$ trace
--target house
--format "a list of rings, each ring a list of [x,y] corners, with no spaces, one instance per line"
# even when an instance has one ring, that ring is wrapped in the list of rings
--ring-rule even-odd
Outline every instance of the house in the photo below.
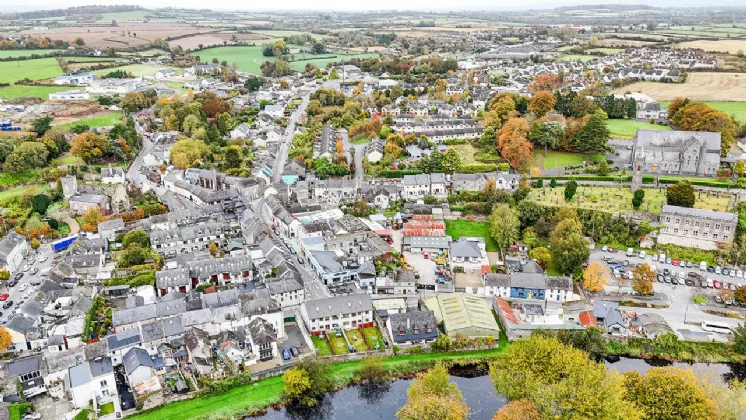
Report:
[[[389,333],[396,345],[403,346],[417,344],[433,343],[438,337],[439,333],[435,320],[435,317],[432,311],[424,311],[415,309],[404,313],[399,313],[391,314],[386,321],[386,327],[389,331]]]
[[[336,152],[336,146],[339,135],[336,129],[330,124],[325,124],[317,134],[314,146],[313,158],[315,159],[323,157],[331,158]]]
[[[101,237],[106,239],[113,240],[118,234],[123,232],[125,228],[124,222],[122,218],[115,218],[117,219],[112,219],[98,223],[98,231]]]
[[[251,350],[255,358],[261,361],[271,360],[278,355],[277,338],[277,334],[270,323],[261,318],[256,318],[247,325],[248,332],[251,339]]]
[[[99,405],[113,400],[117,406],[117,390],[112,361],[109,357],[97,357],[95,359],[82,363],[70,368],[68,375],[70,383],[70,394],[73,406],[76,408],[83,408],[88,406],[91,400],[97,400]]]
[[[266,285],[270,296],[283,310],[289,307],[301,305],[305,300],[304,288],[298,281],[293,278],[287,278],[268,282]]]
[[[70,197],[68,201],[70,209],[75,215],[80,216],[87,210],[93,208],[97,208],[105,215],[110,213],[111,211],[110,197],[98,194],[85,194],[77,193]]]
[[[493,296],[508,300],[510,297],[511,284],[510,282],[511,278],[509,274],[501,273],[495,273],[487,272],[482,277],[482,281],[484,288],[484,296]]]
[[[187,261],[184,267],[164,270],[156,272],[156,287],[158,296],[164,296],[171,292],[177,291],[181,293],[187,293],[198,285],[211,283],[219,285],[234,284],[242,284],[251,281],[253,264],[250,257],[246,255],[237,255],[220,258],[211,258],[192,260]]]
[[[431,195],[437,198],[445,198],[447,195],[445,175],[441,173],[429,174],[404,175],[403,180],[404,189],[403,190],[403,198],[410,199],[422,199],[427,195]]]
[[[86,85],[90,83],[97,78],[96,76],[89,72],[81,72],[79,73],[72,73],[60,75],[55,77],[54,85]]]
[[[375,139],[369,143],[366,147],[366,155],[368,162],[377,163],[383,157],[385,145],[385,141],[380,139]]]
[[[304,322],[311,334],[316,335],[342,329],[354,329],[360,326],[364,328],[374,326],[373,313],[373,307],[370,296],[366,294],[353,294],[345,296],[339,296],[306,302],[301,305],[301,315]]]
[[[247,123],[242,123],[236,127],[232,130],[231,130],[229,134],[231,139],[235,140],[236,139],[249,139],[252,133],[252,129]]]
[[[24,237],[13,231],[12,231],[0,240],[0,269],[5,268],[12,275],[21,269],[23,259],[28,253],[30,248],[27,241]]]
[[[449,234],[444,236],[404,236],[402,242],[404,251],[420,253],[445,254],[450,248],[452,242],[452,238]]]
[[[617,335],[625,335],[628,329],[627,323],[619,309],[619,305],[617,302],[597,300],[593,302],[593,314],[595,317],[599,326],[603,328],[608,334]]]
[[[90,95],[87,91],[83,90],[75,89],[76,90],[71,90],[60,92],[51,93],[48,95],[50,100],[70,101],[77,100],[90,100]]]
[[[133,387],[138,384],[152,377],[154,364],[153,361],[147,351],[138,347],[133,347],[123,357],[122,361],[129,384]]]
[[[546,288],[545,297],[547,301],[556,301],[565,302],[572,299],[573,293],[573,285],[571,279],[567,277],[557,276],[548,276],[546,279]]]
[[[641,331],[647,338],[654,339],[663,334],[675,334],[674,330],[670,326],[662,316],[658,314],[647,313],[639,314],[639,320],[641,324]]]
[[[454,193],[465,191],[482,191],[488,183],[490,179],[494,179],[496,189],[514,191],[519,184],[520,178],[519,174],[501,173],[497,172],[495,173],[487,173],[465,174],[456,173],[452,175],[451,184],[451,188]]]
[[[124,184],[126,180],[125,179],[125,173],[122,167],[113,167],[110,163],[108,166],[101,169],[101,182],[107,184]]]
[[[284,116],[284,105],[275,104],[273,105],[266,105],[263,111],[262,112],[274,118],[275,119],[280,118]]]
[[[416,281],[414,271],[400,268],[386,276],[375,278],[375,289],[377,294],[413,295],[416,294]]]
[[[483,242],[481,248],[479,242],[461,238],[461,239],[450,244],[448,256],[452,269],[454,272],[460,269],[468,273],[481,270],[482,265],[489,265],[489,263],[484,264],[486,253]]]
[[[5,368],[7,378],[11,378],[15,381],[19,382],[23,395],[27,398],[47,392],[43,377],[46,372],[41,354],[37,354],[30,356],[13,360],[6,363]]]
[[[443,294],[423,300],[425,307],[433,312],[437,323],[442,324],[445,332],[451,339],[455,339],[457,335],[470,338],[491,336],[497,338],[501,332],[492,312],[483,297],[459,293]]]
[[[167,69],[162,69],[155,72],[154,77],[159,80],[174,77],[177,75],[175,70],[171,68],[165,68]]]
[[[720,244],[728,244],[733,242],[738,221],[738,214],[732,213],[682,207],[663,204],[660,221],[664,228],[659,232],[657,240],[659,244],[685,244],[690,247],[711,250],[720,249]]]
[[[511,284],[510,297],[514,299],[531,299],[544,300],[546,295],[547,283],[544,274],[535,272],[512,272],[510,275]]]

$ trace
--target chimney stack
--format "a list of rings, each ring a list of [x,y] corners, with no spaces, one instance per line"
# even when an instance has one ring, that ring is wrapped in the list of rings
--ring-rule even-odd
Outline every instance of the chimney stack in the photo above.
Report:
[[[406,322],[407,320],[406,324],[407,322],[407,330],[411,329],[410,328],[410,318],[407,317]]]

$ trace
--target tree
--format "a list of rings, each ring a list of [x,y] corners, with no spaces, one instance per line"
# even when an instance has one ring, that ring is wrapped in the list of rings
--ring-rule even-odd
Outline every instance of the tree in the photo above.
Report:
[[[32,122],[32,128],[34,132],[36,132],[38,137],[42,137],[45,133],[51,129],[51,124],[54,118],[50,116],[44,116],[36,118]]]
[[[569,180],[565,185],[564,192],[564,196],[566,201],[571,201],[577,190],[577,182],[574,180]]]
[[[520,222],[516,213],[509,205],[504,204],[497,204],[493,207],[492,212],[489,218],[491,236],[493,237],[497,244],[501,254],[506,247],[519,238],[519,232]]]
[[[40,246],[40,243],[38,239],[37,238],[33,238],[30,245],[33,250],[37,250]]]
[[[218,247],[215,242],[210,242],[209,248],[209,252],[212,257],[216,258],[220,256],[220,251]]]
[[[12,338],[10,334],[6,328],[2,327],[0,327],[0,353],[4,353],[11,347],[12,343]]]
[[[45,194],[37,194],[32,199],[32,211],[41,214],[39,215],[43,215],[46,213],[47,209],[51,203],[51,199]]]
[[[553,110],[556,104],[556,97],[550,92],[545,90],[536,93],[529,101],[528,111],[534,114],[538,117],[542,117],[548,113],[549,111]]]
[[[648,295],[652,293],[653,289],[653,283],[655,282],[657,275],[655,271],[647,264],[641,264],[631,271],[633,272],[632,286],[633,290],[639,294]]]
[[[82,214],[81,219],[82,223],[95,226],[100,222],[105,221],[104,217],[101,212],[101,210],[97,207],[93,207],[88,209]]]
[[[80,47],[85,46],[85,42],[83,38],[82,37],[78,37],[72,42],[75,44]]]
[[[623,381],[619,375],[612,372],[608,374],[605,365],[591,361],[585,352],[560,343],[556,339],[536,334],[529,338],[513,342],[503,355],[490,365],[490,376],[497,394],[504,396],[508,401],[527,400],[533,403],[542,418],[569,419],[639,420],[640,416],[636,413],[634,405],[624,399]]]
[[[138,245],[144,248],[150,248],[150,240],[149,236],[146,232],[141,229],[137,229],[126,233],[122,240],[122,248],[126,249],[133,245]]]
[[[575,147],[579,150],[588,154],[596,154],[606,152],[606,144],[610,136],[610,132],[603,118],[597,114],[593,114],[576,135],[573,141]]]
[[[260,79],[257,77],[252,76],[252,77],[247,78],[245,82],[244,83],[244,87],[250,92],[254,92],[259,90],[260,89],[262,84]]]
[[[692,131],[721,132],[721,154],[724,155],[730,150],[730,146],[736,141],[736,125],[731,117],[727,113],[715,109],[704,103],[696,102],[688,102],[683,107],[678,109],[671,121],[678,126],[680,130]]]
[[[6,172],[19,173],[35,168],[41,168],[46,166],[49,153],[48,149],[43,143],[32,141],[25,141],[18,145],[6,158],[2,169]]]
[[[556,148],[564,134],[562,127],[558,122],[549,122],[541,123],[537,121],[531,127],[528,137],[535,146],[543,147],[545,157],[547,154],[547,148]]]
[[[528,400],[517,400],[503,406],[494,416],[493,420],[542,420],[540,415],[534,404]]]
[[[287,54],[288,50],[286,44],[284,40],[278,40],[273,44],[272,49],[273,54],[275,57],[279,57],[285,54]]]
[[[341,78],[336,70],[336,68],[332,68],[332,69],[329,75],[329,80],[337,80]]]
[[[654,367],[647,370],[644,376],[636,371],[630,371],[623,374],[626,391],[626,399],[634,404],[641,412],[643,420],[662,420],[675,419],[679,420],[712,419],[715,412],[715,408],[712,402],[698,385],[697,379],[690,369],[683,369],[676,367]]]
[[[7,268],[3,267],[5,268],[0,269],[0,280],[5,281],[6,281],[10,278],[10,274]]]
[[[228,133],[229,131],[233,129],[233,124],[234,126],[233,120],[230,114],[226,112],[224,112],[218,115],[217,124],[220,134],[224,135]]]
[[[126,94],[120,102],[120,107],[126,112],[131,113],[136,112],[143,109],[147,107],[149,103],[147,99],[143,93],[137,92],[131,92]]]
[[[642,188],[637,190],[636,190],[633,195],[632,203],[633,207],[635,210],[639,209],[643,201],[645,193],[643,189]]]
[[[537,247],[530,250],[529,254],[530,258],[535,260],[544,268],[551,260],[551,255],[548,249],[544,247]]]
[[[407,391],[407,404],[396,413],[398,420],[467,420],[470,411],[463,399],[463,397],[456,384],[450,383],[447,369],[441,363],[423,374],[419,374]]]
[[[443,171],[450,174],[453,173],[459,169],[461,165],[461,159],[457,151],[452,148],[448,148],[444,154],[443,165]]]
[[[234,147],[230,147],[225,153],[225,157],[226,165],[230,168],[236,168],[240,167],[241,163],[241,158],[238,150]]]
[[[602,159],[599,163],[597,168],[596,170],[596,174],[600,176],[606,176],[610,173],[609,168],[608,162],[605,160],[607,159]]]
[[[110,148],[109,142],[103,137],[91,132],[86,132],[72,137],[70,150],[73,155],[81,158],[85,162],[89,164],[100,158],[109,152]]]
[[[667,204],[676,206],[693,208],[695,201],[694,189],[690,181],[684,179],[673,186],[667,188]]]
[[[746,168],[743,160],[739,160],[736,164],[734,171],[735,174],[740,177],[744,176],[744,173],[746,173]]]
[[[294,367],[284,372],[283,377],[283,387],[285,395],[288,399],[295,400],[304,400],[306,395],[311,387],[311,382],[308,374],[305,370]],[[308,401],[303,402],[307,405],[315,405],[315,399],[313,399],[313,403],[309,404]]]
[[[144,248],[137,244],[133,244],[126,249],[122,250],[119,254],[118,267],[123,268],[136,266],[144,264],[146,260],[151,257],[151,252],[149,248]]]
[[[595,293],[602,291],[608,282],[609,278],[609,272],[600,262],[592,262],[583,274],[584,283],[583,284],[584,288],[589,291]]]
[[[388,142],[387,142],[384,148],[384,154],[391,156],[394,158],[398,158],[401,154],[402,150],[398,145],[396,142],[390,141]]]
[[[733,329],[733,347],[736,352],[743,355],[746,355],[746,324],[742,324]],[[746,286],[742,286],[740,289],[746,288]]]
[[[734,299],[738,302],[742,304],[746,303],[746,286],[742,286],[738,288],[737,288],[734,294]]]
[[[591,37],[589,41],[589,45],[594,47],[599,45],[599,41],[597,35],[596,37],[595,35]]]
[[[205,143],[211,144],[222,145],[223,139],[219,129],[215,124],[210,124],[207,128],[205,139]]]
[[[567,219],[558,223],[550,236],[550,251],[552,259],[559,270],[565,274],[574,272],[577,269],[589,258],[590,254],[588,243],[583,236],[580,224],[575,220]]]
[[[210,150],[208,146],[201,140],[182,139],[173,144],[170,150],[170,155],[174,165],[181,169],[185,169],[191,167],[209,154]]]

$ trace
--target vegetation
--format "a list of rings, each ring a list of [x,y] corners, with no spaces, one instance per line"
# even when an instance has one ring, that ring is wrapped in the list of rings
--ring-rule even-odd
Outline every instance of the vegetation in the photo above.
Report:
[[[466,405],[458,388],[455,384],[449,382],[450,377],[445,366],[438,363],[434,368],[417,376],[407,392],[407,404],[399,410],[396,415],[399,420],[467,420],[470,410]]]
[[[499,246],[490,233],[490,225],[486,222],[479,222],[463,220],[446,220],[446,234],[451,236],[455,241],[462,236],[477,236],[485,238],[486,246],[486,250],[489,252],[496,252],[499,250]]]

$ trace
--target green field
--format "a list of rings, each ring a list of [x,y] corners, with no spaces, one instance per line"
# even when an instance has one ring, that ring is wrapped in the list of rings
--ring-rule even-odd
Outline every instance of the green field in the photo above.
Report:
[[[132,64],[128,65],[110,68],[98,70],[93,71],[92,73],[98,76],[102,76],[114,71],[121,70],[132,73],[136,77],[146,76],[150,76],[154,74],[159,70],[166,68],[166,66],[158,66],[146,64]]]
[[[613,55],[624,51],[623,49],[609,48],[592,48],[594,49],[589,49],[585,51],[588,53],[596,52],[601,53],[607,55]]]
[[[746,123],[746,102],[704,102],[713,108],[723,111],[735,117],[736,120],[741,123]],[[665,102],[661,102],[661,106],[668,107],[668,102],[663,101]]]
[[[148,57],[153,56],[160,55],[165,53],[165,51],[155,48],[137,52],[121,52],[120,55],[126,56],[130,56],[139,55],[143,57]]]
[[[536,148],[532,153],[534,162],[532,166],[544,170],[569,166],[581,165],[589,157],[585,154],[555,151],[547,151],[547,155],[544,157],[544,150]],[[597,161],[602,160],[604,156],[599,154],[600,155],[591,155],[591,161]]]
[[[382,333],[378,327],[367,327],[363,329],[363,331],[367,338],[372,350],[376,350],[376,343],[379,349],[383,349],[384,345]]]
[[[129,20],[145,20],[146,17],[152,17],[155,15],[151,12],[146,10],[135,10],[133,11],[121,12],[103,13],[101,19],[97,22],[102,23],[111,23],[112,20],[116,20],[118,24],[120,22],[125,22]]]
[[[611,133],[611,139],[633,139],[636,135],[638,129],[668,131],[672,130],[671,127],[657,124],[651,124],[648,122],[640,122],[635,120],[625,119],[608,119],[606,122],[607,127]]]
[[[333,57],[325,56],[329,58],[325,58],[305,60],[301,60],[301,57],[314,57],[311,55],[296,55],[295,58],[297,60],[290,63],[290,69],[297,71],[304,71],[306,64],[310,63],[314,64],[320,68],[324,68],[328,63],[336,63],[349,60],[353,58],[358,58],[362,59],[365,58],[378,57],[378,53],[361,53],[344,55],[346,54],[334,53],[337,54]]]
[[[482,222],[462,220],[446,220],[446,234],[451,236],[454,241],[463,236],[476,236],[485,238],[486,246],[486,250],[489,252],[497,252],[499,248],[497,244],[490,234],[489,222]]]
[[[565,61],[576,61],[587,62],[598,58],[597,56],[585,55],[566,55],[561,57],[560,56],[560,60]]]
[[[36,97],[44,99],[48,99],[48,95],[51,93],[67,91],[72,88],[65,86],[34,86],[12,85],[5,87],[0,87],[0,99],[12,99],[24,97]]]
[[[121,121],[122,112],[113,112],[79,120],[74,122],[63,125],[63,127],[70,128],[76,125],[85,124],[92,128],[95,127],[99,127],[112,126],[116,123]]]
[[[89,56],[84,57],[66,57],[65,60],[69,62],[109,62],[121,60],[120,58],[114,57],[103,57]]]
[[[632,202],[633,195],[630,188],[624,187],[617,188],[611,187],[590,187],[579,185],[576,194],[569,203],[565,201],[563,187],[552,188],[548,187],[532,190],[527,199],[548,206],[562,206],[567,205],[571,207],[597,210],[606,212],[633,211]],[[645,188],[645,196],[639,211],[643,211],[660,215],[662,205],[666,203],[665,193],[654,188]],[[694,207],[698,209],[704,209],[720,211],[726,211],[731,197],[721,193],[719,198],[702,193],[696,201]]]
[[[49,190],[49,185],[45,183],[32,186],[25,186],[14,188],[2,191],[0,191],[0,200],[6,199],[10,197],[21,195],[30,190],[36,192],[37,194],[45,191]]]
[[[27,56],[31,56],[35,54],[42,55],[63,51],[58,49],[17,49],[13,50],[0,50],[0,58],[5,58]]]
[[[250,32],[264,35],[275,38],[282,38],[291,36],[304,34],[312,36],[315,39],[319,40],[328,37],[324,35],[315,34],[307,32],[293,31],[271,30],[253,30]]]
[[[22,60],[14,61],[0,62],[0,83],[12,83],[27,78],[34,80],[48,79],[63,73],[57,62],[54,58],[41,58],[43,59]]]
[[[69,155],[58,158],[56,161],[58,165],[75,165],[82,164],[83,160],[80,158],[76,156],[70,155]]]

